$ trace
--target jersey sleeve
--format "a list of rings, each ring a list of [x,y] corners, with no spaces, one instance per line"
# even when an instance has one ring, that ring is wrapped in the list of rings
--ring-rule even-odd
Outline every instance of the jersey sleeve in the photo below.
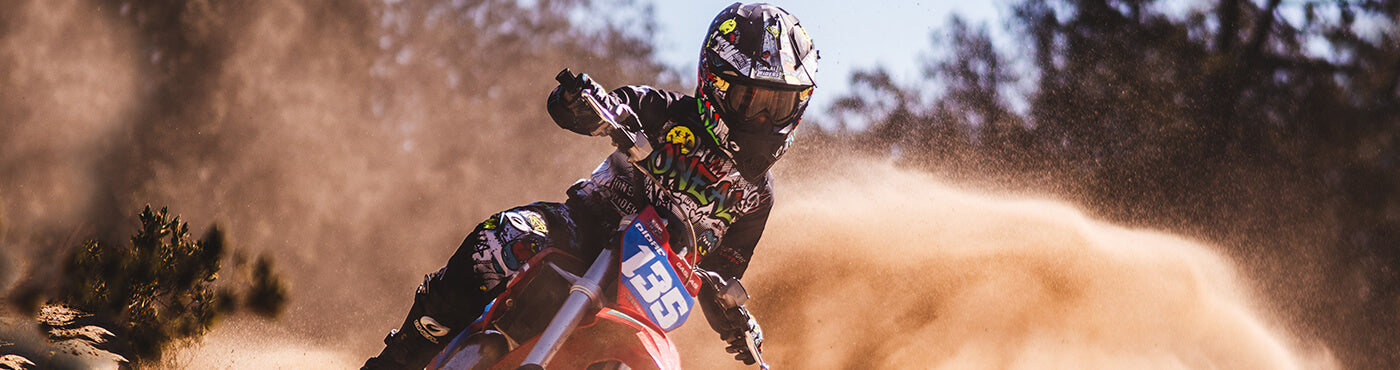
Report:
[[[664,135],[663,126],[670,120],[674,104],[683,100],[686,96],[680,93],[658,89],[648,86],[625,86],[612,91],[610,95],[618,99],[618,103],[627,104],[637,115],[642,126],[642,130],[654,142]]]
[[[644,133],[655,142],[662,134],[662,127],[669,119],[673,109],[682,108],[674,105],[687,97],[683,94],[640,85],[638,86],[625,86],[614,90],[602,97],[600,102],[607,110],[622,104],[627,104],[638,117]],[[604,124],[595,114],[587,113],[584,108],[571,106],[560,88],[556,88],[550,95],[547,102],[547,110],[558,126],[585,135],[597,135],[599,127]]]
[[[717,248],[706,255],[699,264],[700,268],[718,273],[721,277],[730,278],[742,278],[756,247],[764,231],[771,209],[769,205],[741,217],[732,224]]]
[[[765,176],[758,208],[737,218],[730,226],[716,248],[708,253],[698,264],[700,268],[717,273],[726,278],[742,278],[757,245],[764,231],[774,203],[773,177],[769,174]]]

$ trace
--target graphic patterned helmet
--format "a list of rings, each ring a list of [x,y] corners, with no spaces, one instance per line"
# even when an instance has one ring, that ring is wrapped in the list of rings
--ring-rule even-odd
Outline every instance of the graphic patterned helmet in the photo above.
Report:
[[[774,5],[734,3],[720,12],[709,27],[702,49],[699,70],[697,93],[699,108],[711,139],[733,159],[739,172],[749,181],[758,182],[791,144],[791,136],[807,106],[815,86],[813,76],[817,69],[818,54],[810,38],[793,15]]]

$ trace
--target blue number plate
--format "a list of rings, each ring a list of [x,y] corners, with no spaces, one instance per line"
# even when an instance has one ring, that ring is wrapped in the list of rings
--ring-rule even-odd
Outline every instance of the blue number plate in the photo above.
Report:
[[[644,225],[642,216],[631,224],[623,236],[621,272],[621,280],[646,313],[651,322],[666,331],[671,331],[684,323],[694,304],[694,299],[689,293],[667,258],[667,251]]]

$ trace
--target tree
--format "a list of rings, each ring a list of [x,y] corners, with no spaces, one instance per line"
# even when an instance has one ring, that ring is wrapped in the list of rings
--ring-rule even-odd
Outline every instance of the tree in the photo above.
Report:
[[[115,333],[113,351],[138,364],[152,364],[159,360],[165,351],[193,343],[213,328],[219,318],[241,307],[266,317],[276,317],[288,296],[287,288],[266,257],[257,260],[241,292],[227,285],[218,284],[223,261],[229,248],[223,232],[214,226],[198,241],[190,237],[188,225],[177,216],[171,218],[166,208],[153,212],[148,205],[139,215],[140,227],[126,244],[89,240],[66,258],[64,280],[50,305],[75,309],[72,319],[54,319],[52,315],[42,321],[55,339],[70,339],[61,337],[64,329],[88,326],[76,318],[89,315],[97,326]]]
[[[1141,0],[1024,0],[1013,5],[1012,40],[1023,40],[1032,74],[1012,75],[989,40],[956,21],[939,33],[951,40],[943,57],[929,62],[924,84],[948,87],[932,100],[908,99],[910,89],[887,79],[869,78],[857,81],[890,94],[857,94],[841,99],[834,111],[873,114],[869,131],[851,133],[857,142],[872,142],[911,166],[1008,183],[1030,184],[1088,205],[1093,212],[1119,222],[1156,225],[1216,240],[1264,281],[1264,288],[1301,332],[1324,339],[1349,367],[1394,368],[1400,359],[1394,352],[1400,289],[1400,167],[1400,43],[1392,31],[1400,26],[1400,1],[1304,2],[1222,0],[1213,7],[1174,13],[1161,2]],[[1023,115],[1007,109],[998,86],[1017,82],[1018,76],[1034,83],[1035,89],[1024,93],[1029,106]],[[945,155],[940,144],[967,146],[966,159]],[[923,135],[946,132],[930,144]],[[878,112],[864,108],[883,106],[899,108]]]
[[[652,57],[649,9],[630,0],[581,1],[440,0],[368,1],[61,0],[0,2],[0,40],[49,52],[37,56],[71,63],[12,63],[8,57],[31,49],[0,53],[8,81],[32,81],[4,91],[54,96],[57,103],[42,105],[18,95],[0,102],[0,117],[17,118],[18,125],[0,125],[0,145],[9,156],[0,156],[0,186],[6,206],[2,213],[7,231],[0,238],[11,257],[28,259],[12,279],[49,281],[60,277],[52,257],[79,244],[68,239],[123,240],[130,235],[131,210],[143,204],[170,204],[189,216],[220,220],[222,233],[274,256],[303,290],[295,299],[309,306],[346,307],[363,301],[367,289],[382,289],[386,300],[410,293],[422,271],[439,266],[461,239],[457,228],[505,204],[561,196],[560,190],[596,164],[609,145],[554,128],[541,104],[562,67],[589,73],[611,88],[627,84],[667,84],[678,79]],[[81,130],[61,112],[72,109],[71,95],[50,93],[46,86],[68,83],[75,74],[101,82],[106,72],[134,81],[106,91],[79,83],[60,87],[97,96],[123,96],[116,109],[85,111],[104,130]],[[345,318],[309,310],[287,312],[310,333],[344,329],[349,346],[376,347],[385,327],[346,324]],[[401,315],[403,307],[368,305],[365,316]],[[48,196],[71,203],[66,213],[53,213]],[[90,43],[112,48],[112,53],[85,53]],[[339,272],[372,270],[377,273],[348,277]],[[50,174],[81,173],[71,179]],[[59,34],[36,40],[31,34]]]
[[[959,57],[926,61],[924,68],[925,86],[904,86],[883,70],[858,71],[850,78],[857,90],[851,95],[838,99],[832,109],[840,125],[865,127],[864,133],[858,135],[868,137],[864,150],[892,155],[905,164],[958,177],[967,177],[969,169],[996,169],[995,174],[1020,174],[1047,165],[1039,161],[1038,147],[1024,118],[1012,112],[1004,93],[1016,81],[1008,66],[1008,59],[996,50],[985,27],[973,27],[954,15],[946,32],[937,33],[934,42],[953,52]],[[933,100],[919,93],[924,90],[941,91]]]

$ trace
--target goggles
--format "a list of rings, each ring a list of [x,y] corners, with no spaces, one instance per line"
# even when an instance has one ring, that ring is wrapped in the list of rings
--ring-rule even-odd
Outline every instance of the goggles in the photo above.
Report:
[[[812,86],[792,88],[774,88],[734,83],[726,83],[728,87],[721,102],[722,110],[728,113],[731,119],[737,119],[742,122],[731,123],[732,127],[740,129],[760,130],[766,127],[778,132],[788,129],[800,114],[802,105],[811,95]]]

